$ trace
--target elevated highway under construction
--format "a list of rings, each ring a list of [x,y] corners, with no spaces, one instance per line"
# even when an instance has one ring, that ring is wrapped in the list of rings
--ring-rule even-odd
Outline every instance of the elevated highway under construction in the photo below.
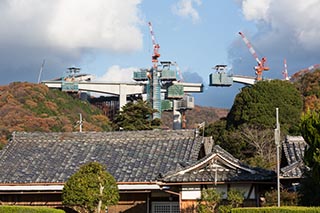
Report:
[[[194,83],[180,82],[176,80],[175,71],[169,70],[159,72],[158,77],[155,81],[159,82],[158,84],[157,90],[159,90],[159,97],[154,98],[154,94],[150,95],[150,91],[154,88],[154,84],[150,85],[150,81],[147,77],[147,71],[142,69],[134,73],[140,77],[135,77],[136,82],[127,83],[119,82],[97,82],[91,81],[92,77],[89,75],[76,75],[80,68],[69,68],[71,74],[59,79],[43,81],[41,82],[52,89],[59,89],[66,92],[84,94],[92,92],[102,94],[111,97],[112,101],[118,98],[118,109],[120,109],[130,100],[137,97],[140,98],[144,96],[151,103],[153,108],[157,110],[157,114],[153,114],[153,118],[161,118],[161,111],[173,111],[173,129],[180,129],[185,127],[184,120],[184,112],[194,108],[194,98],[187,94],[194,93],[199,93],[203,92],[203,83]],[[173,75],[171,79],[164,75],[169,73]],[[153,104],[156,102],[160,104]]]
[[[84,81],[84,82],[79,81],[79,82],[73,82],[74,88],[69,91],[73,91],[94,92],[117,96],[119,97],[119,102],[120,108],[127,103],[127,96],[132,95],[146,94],[146,83],[118,83],[110,82],[112,83],[104,82],[88,82]],[[183,86],[183,93],[199,93],[203,92],[203,85],[200,83],[194,83],[176,82],[175,85],[179,85]],[[63,81],[47,80],[49,81],[43,81],[41,82],[50,88],[60,89],[63,90]]]

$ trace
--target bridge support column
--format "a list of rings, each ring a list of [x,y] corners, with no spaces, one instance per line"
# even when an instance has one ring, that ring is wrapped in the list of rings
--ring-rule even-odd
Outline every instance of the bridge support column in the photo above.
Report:
[[[178,102],[177,100],[173,100],[173,128],[174,130],[181,129],[181,114],[178,110],[178,105],[177,107]]]
[[[122,108],[125,104],[126,106],[127,100],[127,93],[128,95],[126,85],[124,85],[120,84],[119,87],[119,109],[122,110]]]

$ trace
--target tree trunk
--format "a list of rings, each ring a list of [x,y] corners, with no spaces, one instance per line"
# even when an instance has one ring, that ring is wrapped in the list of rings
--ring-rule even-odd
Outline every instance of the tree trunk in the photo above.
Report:
[[[97,213],[101,213],[102,201],[100,198],[98,204],[97,209]],[[100,182],[99,184],[100,188],[99,186],[100,197],[102,197],[103,193],[103,190],[104,188]]]

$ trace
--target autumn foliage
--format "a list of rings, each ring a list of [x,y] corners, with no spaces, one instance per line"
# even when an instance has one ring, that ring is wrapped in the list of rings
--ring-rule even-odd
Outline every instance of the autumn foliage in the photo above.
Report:
[[[110,129],[110,123],[107,117],[103,116],[101,111],[88,103],[80,100],[58,90],[51,90],[45,85],[39,84],[15,82],[5,86],[0,86],[0,143],[5,144],[13,131],[22,131],[33,132],[37,131],[46,132],[61,132],[78,131],[79,127],[76,125],[79,118],[79,113],[81,113],[83,118],[83,131],[101,131]]]

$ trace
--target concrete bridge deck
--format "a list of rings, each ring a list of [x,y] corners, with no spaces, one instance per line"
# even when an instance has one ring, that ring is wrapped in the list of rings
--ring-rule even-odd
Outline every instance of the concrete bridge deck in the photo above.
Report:
[[[126,104],[127,95],[144,94],[146,93],[146,83],[125,83],[103,82],[91,82],[82,81],[78,82],[73,82],[78,85],[78,90],[81,91],[94,92],[107,94],[119,96],[119,100],[120,108]],[[199,93],[203,92],[203,84],[199,83],[193,83],[177,82],[173,84],[179,84],[183,85],[184,91],[186,93]],[[51,88],[61,89],[62,85],[62,81],[56,81],[42,81],[42,83]]]

